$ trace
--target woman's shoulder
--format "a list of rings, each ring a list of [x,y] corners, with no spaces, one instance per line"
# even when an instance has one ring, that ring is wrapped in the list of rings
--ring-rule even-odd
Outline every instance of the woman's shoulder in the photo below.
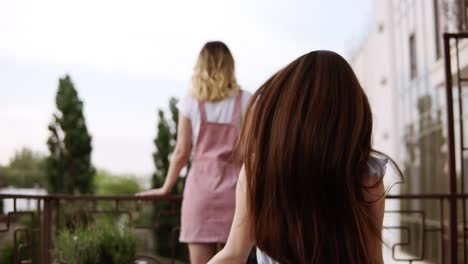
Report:
[[[188,94],[184,96],[183,96],[177,104],[177,107],[181,113],[185,116],[189,118],[191,118],[191,114],[197,106],[197,99],[193,96],[189,94]]]

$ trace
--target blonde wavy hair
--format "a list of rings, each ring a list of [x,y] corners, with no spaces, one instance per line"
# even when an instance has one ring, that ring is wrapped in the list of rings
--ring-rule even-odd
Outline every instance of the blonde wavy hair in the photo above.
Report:
[[[197,62],[194,69],[194,73],[192,79],[192,95],[198,99],[204,101],[219,101],[238,94],[240,90],[240,87],[236,81],[234,59],[228,47],[223,42],[217,41],[213,41],[205,44],[200,52]]]

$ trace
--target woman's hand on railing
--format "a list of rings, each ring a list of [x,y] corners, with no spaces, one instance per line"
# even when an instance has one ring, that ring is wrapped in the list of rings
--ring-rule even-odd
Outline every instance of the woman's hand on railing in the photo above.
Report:
[[[166,188],[156,188],[158,189],[153,189],[137,193],[134,195],[141,197],[159,196],[164,196],[169,194],[169,191],[166,190]]]

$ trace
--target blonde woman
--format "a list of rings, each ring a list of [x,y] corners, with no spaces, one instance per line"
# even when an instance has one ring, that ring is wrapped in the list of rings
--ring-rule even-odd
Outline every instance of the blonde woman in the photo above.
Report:
[[[181,213],[181,226],[180,241],[188,244],[191,264],[204,264],[215,255],[217,244],[226,244],[235,209],[235,188],[240,169],[240,164],[234,162],[234,149],[238,136],[243,112],[247,105],[251,93],[242,90],[236,81],[235,74],[234,60],[228,47],[222,42],[217,41],[206,43],[200,53],[194,71],[192,89],[189,95],[180,102],[179,107],[180,112],[179,117],[178,138],[166,180],[162,187],[144,192],[137,195],[150,196],[164,195],[170,193],[181,171],[189,159],[193,144],[192,164],[185,187]]]

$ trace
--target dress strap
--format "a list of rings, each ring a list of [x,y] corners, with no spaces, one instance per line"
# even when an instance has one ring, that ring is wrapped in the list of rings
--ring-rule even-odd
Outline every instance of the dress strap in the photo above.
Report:
[[[197,100],[198,102],[198,106],[201,118],[201,122],[203,123],[206,122],[207,118],[206,120],[206,116],[205,103],[203,101],[199,100]]]
[[[239,121],[240,121],[242,113],[241,115],[241,112],[242,90],[240,90],[238,95],[237,95],[233,112],[231,123],[232,125],[237,126]]]

